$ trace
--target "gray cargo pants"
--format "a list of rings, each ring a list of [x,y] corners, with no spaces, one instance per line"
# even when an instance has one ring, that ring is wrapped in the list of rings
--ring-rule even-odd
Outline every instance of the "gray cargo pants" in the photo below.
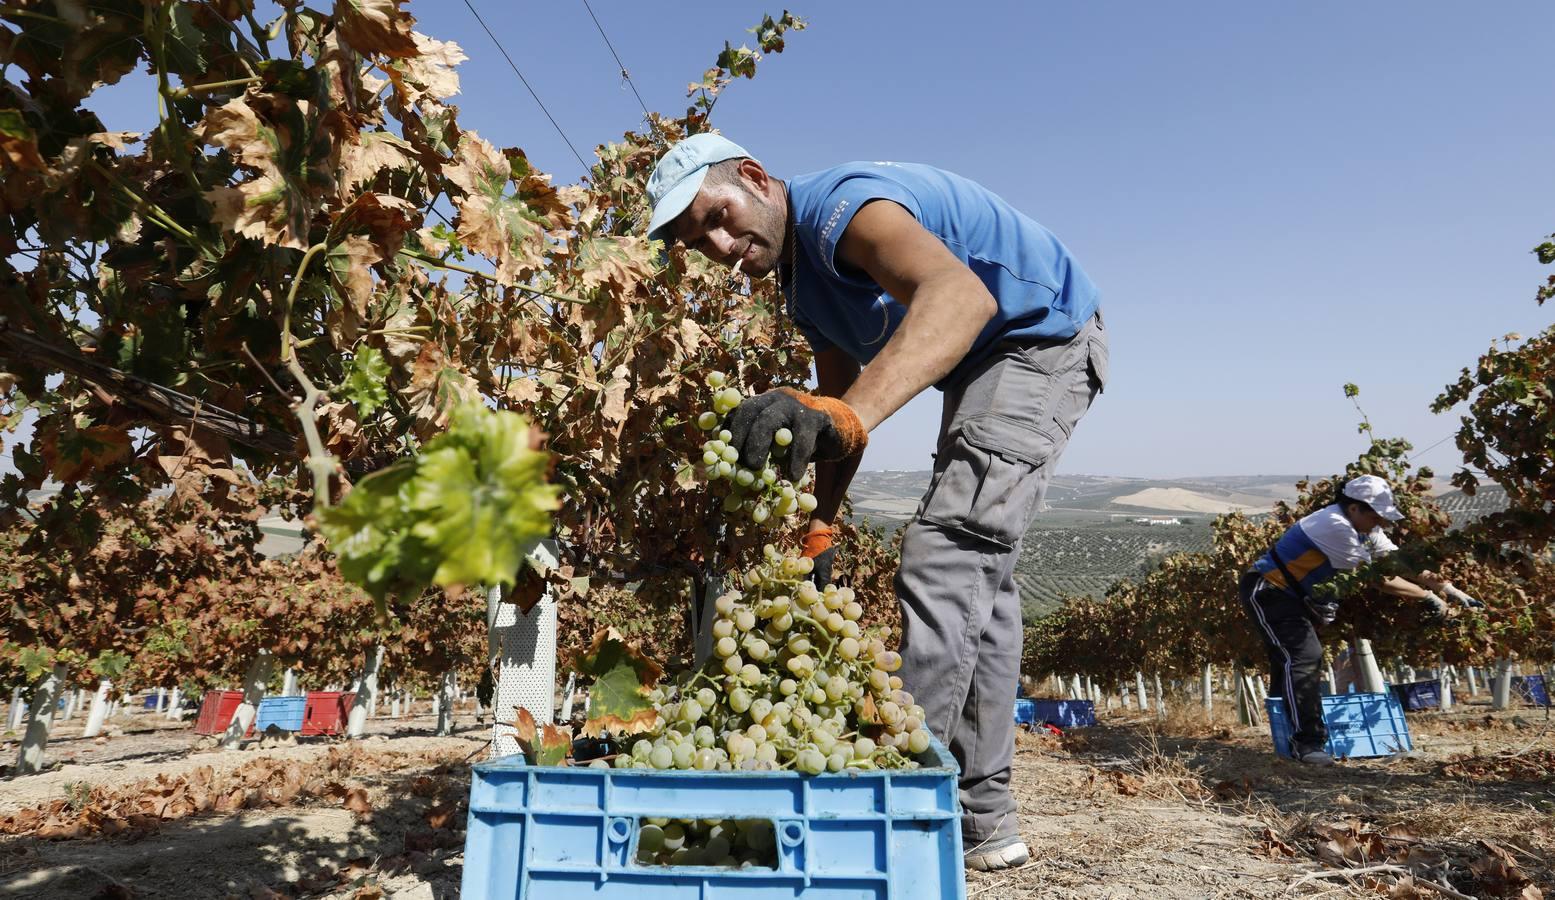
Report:
[[[1106,383],[1108,350],[1100,313],[1069,341],[1007,342],[946,395],[931,486],[904,533],[896,589],[903,615],[903,684],[925,710],[929,729],[946,743],[960,765],[963,837],[968,846],[1017,834],[1016,804],[1009,790],[1014,743],[1013,707],[1022,652],[1022,615],[1014,574],[1022,537],[1036,515],[1053,470],[1076,424]]]

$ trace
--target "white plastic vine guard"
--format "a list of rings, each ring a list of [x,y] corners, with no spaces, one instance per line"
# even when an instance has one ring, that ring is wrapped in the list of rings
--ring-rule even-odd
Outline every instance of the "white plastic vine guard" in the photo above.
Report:
[[[527,615],[520,612],[516,604],[496,602],[496,615],[490,626],[490,644],[497,661],[492,757],[500,757],[520,753],[513,727],[517,706],[527,709],[538,725],[554,722],[553,707],[556,684],[557,626],[556,600],[548,588]],[[555,542],[546,540],[530,556],[547,568],[559,564]],[[500,600],[500,589],[493,587],[489,599]]]

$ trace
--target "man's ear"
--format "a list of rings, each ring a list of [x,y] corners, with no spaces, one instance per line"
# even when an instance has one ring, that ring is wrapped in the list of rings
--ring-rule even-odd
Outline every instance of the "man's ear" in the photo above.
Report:
[[[742,178],[754,192],[760,195],[765,195],[769,185],[770,177],[761,164],[756,159],[746,158],[740,161],[737,170]]]

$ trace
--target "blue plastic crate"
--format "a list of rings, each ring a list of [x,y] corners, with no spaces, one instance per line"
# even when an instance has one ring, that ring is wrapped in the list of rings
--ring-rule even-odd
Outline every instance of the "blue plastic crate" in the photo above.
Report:
[[[1527,702],[1533,705],[1547,707],[1551,706],[1551,698],[1545,681],[1545,677],[1542,675],[1514,676],[1512,680],[1513,692],[1520,696]]]
[[[1352,693],[1322,697],[1324,717],[1328,732],[1327,751],[1336,758],[1365,758],[1386,756],[1414,749],[1401,703],[1392,692],[1381,693]],[[1280,756],[1290,758],[1290,726],[1284,698],[1272,697],[1265,700],[1274,748]]]
[[[915,769],[806,776],[795,772],[720,772],[527,766],[516,756],[474,766],[461,891],[462,900],[534,900],[586,896],[600,900],[875,900],[960,900],[965,897],[957,764],[936,740]],[[645,866],[634,861],[640,820],[651,817],[769,819],[777,835],[775,868]]]
[[[1094,726],[1096,722],[1093,701],[1084,700],[1019,699],[1015,703],[1014,715],[1017,724],[1034,725],[1049,723],[1064,729]]]
[[[1406,711],[1415,711],[1431,708],[1441,708],[1441,693],[1439,679],[1391,685],[1390,690]]]
[[[254,725],[255,731],[262,732],[272,723],[284,731],[299,731],[302,727],[306,700],[304,696],[264,697],[260,702]]]

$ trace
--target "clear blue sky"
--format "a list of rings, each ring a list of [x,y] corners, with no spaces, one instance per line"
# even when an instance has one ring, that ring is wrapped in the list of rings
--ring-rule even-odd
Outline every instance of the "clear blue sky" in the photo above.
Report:
[[[1355,381],[1379,434],[1408,436],[1421,449],[1454,431],[1456,420],[1427,410],[1438,390],[1500,334],[1540,330],[1552,317],[1530,299],[1544,273],[1528,250],[1555,227],[1555,119],[1548,110],[1549,49],[1555,6],[1531,0],[1490,3],[1312,2],[1282,6],[1241,2],[1151,3],[819,3],[793,10],[810,21],[752,82],[738,81],[717,105],[714,123],[781,177],[859,158],[927,162],[980,180],[1060,235],[1101,288],[1112,341],[1112,385],[1077,431],[1059,471],[1142,476],[1330,472],[1362,448],[1341,384]],[[635,126],[642,114],[579,0],[532,4],[472,0],[581,153]],[[728,39],[739,45],[762,13],[782,8],[741,0],[663,4],[590,0],[650,108],[678,113],[686,90]],[[500,146],[519,146],[560,181],[575,180],[582,170],[461,0],[408,3],[424,32],[466,49],[460,122]],[[926,469],[938,419],[939,395],[931,390],[875,432],[864,468]],[[110,127],[145,131],[155,108],[128,87],[103,111]],[[1459,458],[1449,440],[1421,459],[1449,471]]]

